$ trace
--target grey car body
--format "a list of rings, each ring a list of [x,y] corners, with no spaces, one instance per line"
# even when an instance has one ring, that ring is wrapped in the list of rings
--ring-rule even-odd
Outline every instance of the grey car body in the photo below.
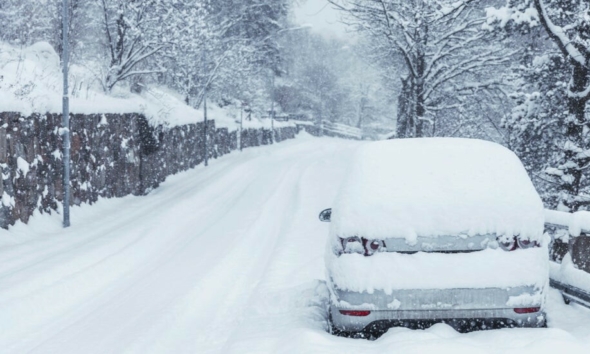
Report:
[[[331,293],[329,310],[331,331],[339,334],[343,333],[347,334],[379,332],[394,326],[404,326],[414,328],[424,328],[433,323],[442,322],[449,323],[459,330],[482,329],[502,327],[544,327],[546,323],[546,315],[544,311],[544,288],[539,288],[533,285],[507,288],[503,287],[432,289],[398,289],[388,293],[376,289],[372,293],[341,290],[328,273],[328,283]],[[432,254],[443,254],[449,258],[457,254],[470,253],[476,254],[486,248],[481,246],[496,240],[496,235],[481,235],[469,238],[455,236],[439,237],[434,244],[430,238],[420,238],[416,245],[410,246],[398,238],[385,239],[383,248],[388,252],[401,253],[409,257],[420,252]],[[524,296],[535,300],[526,304],[527,311],[539,310],[527,313],[517,313],[514,306],[509,305],[511,300]],[[361,315],[347,315],[346,311],[352,313]],[[369,315],[364,315],[363,311],[368,311]]]
[[[418,234],[415,242],[409,243],[401,237],[376,237],[364,238],[361,230],[355,235],[342,235],[332,231],[327,254],[327,284],[330,291],[329,315],[331,332],[343,335],[381,333],[393,326],[405,326],[413,328],[423,328],[438,322],[445,322],[463,330],[503,327],[546,327],[546,316],[544,308],[548,276],[544,274],[547,246],[520,240],[518,234],[498,235],[494,233],[472,234],[467,235],[459,232],[433,237]],[[382,289],[351,290],[345,283],[346,277],[358,277],[378,271],[385,277],[417,276],[412,271],[416,260],[420,258],[422,269],[428,272],[428,257],[432,257],[432,272],[436,271],[437,265],[446,260],[455,262],[457,271],[445,276],[451,277],[469,275],[469,268],[485,259],[489,271],[483,272],[481,277],[502,277],[501,273],[495,274],[493,269],[518,269],[524,273],[528,272],[525,262],[530,262],[532,271],[539,273],[538,281],[525,282],[517,286],[505,286],[502,281],[495,282],[491,280],[484,286],[475,281],[472,287],[467,280],[464,287],[441,287],[431,286]],[[324,210],[320,215],[320,220],[335,222],[346,219],[348,215],[334,215],[343,211],[335,208]],[[385,271],[364,264],[378,264],[369,259],[375,254],[380,254],[382,265],[387,264],[388,256],[396,266]],[[343,268],[336,274],[331,264],[339,262],[344,264],[347,258],[354,260],[355,267]],[[399,201],[384,199],[381,203],[399,203]],[[331,225],[331,230],[341,230],[337,225]],[[366,217],[370,219],[373,215],[368,211]],[[390,188],[400,188],[393,184]],[[542,230],[537,237],[542,238]]]

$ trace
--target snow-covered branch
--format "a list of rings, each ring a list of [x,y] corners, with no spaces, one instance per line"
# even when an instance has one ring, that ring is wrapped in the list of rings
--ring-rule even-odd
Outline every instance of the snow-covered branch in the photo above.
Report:
[[[548,14],[546,7],[541,0],[533,0],[536,10],[540,14],[539,19],[542,25],[543,25],[550,37],[552,37],[558,46],[566,56],[568,56],[577,63],[582,66],[588,66],[588,60],[578,49],[566,33],[563,28],[553,23]]]

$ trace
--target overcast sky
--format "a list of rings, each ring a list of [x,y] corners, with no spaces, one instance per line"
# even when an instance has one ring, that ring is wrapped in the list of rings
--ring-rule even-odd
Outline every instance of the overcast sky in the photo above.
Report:
[[[302,24],[309,23],[313,25],[312,31],[323,34],[328,37],[337,37],[343,39],[350,39],[354,34],[346,32],[346,26],[339,22],[340,17],[340,13],[329,4],[328,0],[302,0],[300,5],[295,8],[295,18],[297,22]]]

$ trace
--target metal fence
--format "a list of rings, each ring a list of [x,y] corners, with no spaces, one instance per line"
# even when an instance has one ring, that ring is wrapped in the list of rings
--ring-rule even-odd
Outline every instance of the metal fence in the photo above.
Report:
[[[361,128],[354,127],[339,123],[327,122],[323,122],[322,127],[323,132],[325,135],[332,136],[342,137],[352,139],[356,139],[360,140],[363,137]]]
[[[590,212],[582,211],[573,213],[545,210],[545,232],[551,236],[550,258],[551,262],[550,269],[550,284],[561,291],[566,302],[574,301],[590,308]]]
[[[291,120],[297,127],[298,131],[305,131],[310,134],[316,136],[323,136],[321,135],[359,140],[363,138],[363,134],[362,129],[346,125],[340,123],[324,122],[320,124],[311,121]]]

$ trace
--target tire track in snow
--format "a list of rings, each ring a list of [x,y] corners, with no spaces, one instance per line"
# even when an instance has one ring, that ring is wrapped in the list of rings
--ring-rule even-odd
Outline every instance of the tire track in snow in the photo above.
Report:
[[[341,149],[316,155],[312,164],[308,165],[299,177],[297,194],[292,197],[295,213],[290,218],[294,227],[286,230],[282,237],[282,244],[290,246],[280,248],[274,253],[256,290],[252,295],[252,299],[247,305],[248,316],[243,320],[250,325],[240,327],[226,344],[221,353],[268,353],[283,352],[285,348],[285,341],[290,341],[293,327],[314,328],[323,334],[325,322],[322,295],[322,284],[318,279],[324,279],[324,263],[323,258],[329,224],[318,223],[317,216],[319,211],[330,206],[339,187],[339,183],[347,168],[346,156],[350,154],[350,148],[356,146],[349,144]]]
[[[293,166],[272,177],[280,183],[272,187],[265,184],[268,190],[262,199],[260,216],[251,224],[242,229],[242,235],[227,253],[222,255],[214,266],[208,270],[207,274],[196,283],[194,291],[186,294],[185,299],[178,304],[173,325],[168,329],[157,329],[162,338],[152,342],[140,344],[130,352],[155,352],[170,351],[179,352],[193,347],[192,351],[203,353],[222,345],[233,328],[239,324],[239,319],[244,300],[253,290],[261,272],[276,243],[276,232],[269,231],[268,222],[281,206],[285,190],[289,190],[296,177],[297,166]],[[261,245],[253,250],[251,243]]]
[[[56,338],[63,337],[71,338],[76,336],[69,334],[73,327],[80,326],[83,328],[91,328],[93,323],[101,322],[93,319],[96,318],[93,312],[104,312],[105,314],[109,314],[109,310],[117,306],[117,302],[110,303],[108,300],[104,308],[98,307],[91,310],[87,310],[87,315],[81,315],[83,309],[74,309],[66,315],[61,326],[62,328],[62,334],[54,334]],[[232,179],[228,177],[227,181],[218,183],[219,187],[216,189],[209,185],[207,189],[209,192],[204,194],[213,194],[220,198],[220,193],[225,190],[228,192],[228,196],[234,196],[225,200],[216,201],[214,204],[209,206],[209,210],[215,211],[221,218],[228,212],[222,207],[226,205],[230,208],[232,204],[231,201],[240,195],[227,188],[228,184],[235,184],[235,175]],[[129,310],[122,309],[124,313],[130,313],[133,315],[137,314],[140,317],[147,313],[156,318],[150,319],[146,323],[157,322],[156,319],[161,313],[165,313],[170,310],[153,301],[149,302],[154,309],[138,308],[129,302],[125,303],[120,301],[121,307],[130,307]],[[124,336],[125,331],[124,324],[128,329],[130,325],[125,325],[125,323],[133,323],[137,321],[123,319],[122,324],[118,324],[113,328],[100,329],[104,332],[108,332],[107,337],[112,337],[114,338],[120,335]],[[146,289],[146,291],[153,291],[155,280],[145,281],[139,280],[139,285],[135,283],[134,287]],[[254,169],[262,169],[268,161],[265,157],[262,162],[253,164],[251,160],[246,166],[255,166]],[[43,349],[50,348],[55,341],[49,335],[48,342],[43,343],[39,349]],[[160,253],[160,258],[169,259],[174,255],[178,255],[178,253],[174,250],[167,253]],[[245,191],[249,190],[250,181],[244,180],[238,187]],[[108,290],[104,296],[107,300],[116,295],[112,290]],[[165,267],[165,263],[152,263],[152,268],[156,269]],[[107,347],[114,345],[109,339],[105,339],[100,342]],[[71,321],[76,314],[79,319],[76,325],[72,326]],[[136,290],[135,291],[127,292],[127,297],[136,295],[141,291]],[[186,279],[194,274],[184,272],[181,276],[182,279]],[[235,167],[234,172],[239,172],[240,177],[244,178],[244,173]],[[186,240],[187,236],[183,236],[183,232],[178,232],[181,240]],[[177,261],[167,268],[177,268],[178,263]],[[193,221],[187,223],[189,229],[192,229]],[[99,318],[103,319],[107,318],[106,323],[109,323],[108,316],[106,315],[101,318],[99,314]],[[134,275],[130,280],[135,280],[140,279],[139,277]],[[70,347],[69,344],[64,347],[60,347],[62,351]],[[65,341],[66,343],[76,343],[77,341],[74,337],[74,341]],[[173,304],[177,299],[168,298]],[[125,347],[128,343],[121,343],[121,348]],[[64,324],[70,322],[69,327],[63,327]],[[207,224],[211,227],[213,225],[210,220]],[[186,244],[176,247],[179,248],[186,247]],[[171,230],[173,233],[183,228],[178,228],[178,230]],[[193,273],[198,274],[199,270],[195,270]],[[149,327],[145,325],[143,326],[140,323],[139,327]],[[147,300],[141,300],[139,303],[145,302]],[[204,200],[206,196],[200,195]],[[81,331],[75,330],[74,333],[77,333]],[[113,333],[118,331],[122,334]],[[82,345],[82,347],[86,347],[88,345]],[[101,348],[103,346],[97,346],[97,348]],[[173,271],[168,269],[169,273]],[[142,332],[142,330],[138,330],[137,332]],[[91,343],[94,339],[90,339]],[[72,344],[72,348],[76,347]],[[210,200],[213,198],[206,198]],[[96,302],[94,299],[92,303]],[[63,342],[61,339],[59,342]],[[74,348],[72,351],[76,351]]]
[[[30,280],[25,277],[17,277],[18,273],[35,267],[40,265],[43,270],[42,274],[37,274],[37,278],[43,278],[42,286],[39,290],[44,290],[53,283],[57,283],[83,273],[87,270],[99,265],[114,256],[116,256],[136,245],[150,234],[148,231],[158,221],[153,221],[150,225],[144,226],[134,231],[133,236],[127,235],[120,240],[113,238],[111,234],[109,236],[117,245],[113,248],[113,242],[109,242],[92,247],[88,251],[84,256],[84,264],[73,267],[66,262],[72,251],[78,252],[80,248],[78,244],[74,247],[67,250],[69,252],[60,252],[48,257],[43,258],[4,276],[4,278],[11,277]],[[53,263],[57,263],[57,267],[63,268],[63,271],[57,271],[58,276],[57,279],[47,275],[47,266]],[[0,289],[5,288],[10,288],[13,292],[17,285],[3,279]],[[98,235],[94,241],[91,237],[84,244],[98,243],[98,239],[105,238],[105,235]],[[131,222],[128,220],[124,220],[117,226],[112,228],[114,231]],[[227,190],[222,193],[228,197],[232,197],[233,190]],[[11,299],[10,295],[4,293],[2,297],[2,302]],[[185,193],[179,193],[171,199],[176,200],[178,196]],[[134,213],[131,217],[138,217]],[[64,272],[71,272],[64,276]],[[23,293],[19,293],[18,296],[23,296]]]
[[[235,197],[235,192],[232,188],[227,188],[227,184],[232,181],[227,179],[223,180],[222,178],[218,178],[218,184],[222,184],[219,187],[215,188],[215,183],[208,185],[206,190],[204,194],[211,194],[216,194],[219,199],[223,194],[227,195],[226,200],[221,199],[221,204],[231,201],[232,197]],[[229,165],[227,166],[233,170],[240,172],[240,176],[243,177],[245,174],[240,171],[249,170],[249,165],[252,161],[246,160],[237,167]],[[177,193],[173,193],[172,198],[167,198],[175,200],[177,196],[182,195],[191,195],[190,191],[194,189],[195,185],[184,188],[179,188],[179,191]],[[216,177],[226,174],[225,168],[221,168],[218,172],[208,177],[206,180],[216,179]],[[217,210],[214,208],[209,209],[213,212],[217,212],[221,217],[223,214],[223,209],[217,208]],[[240,188],[245,189],[249,183],[246,179]],[[137,213],[132,213],[131,218],[136,217],[136,214],[141,214],[141,210]],[[126,220],[120,223],[125,225]],[[257,160],[258,158],[257,156],[252,160]],[[240,185],[237,185],[238,190],[240,187]],[[43,264],[42,260],[41,262],[35,262]],[[199,183],[203,182],[202,178]],[[48,262],[45,258],[44,262]],[[43,273],[41,277],[45,276]],[[43,290],[49,290],[47,289],[40,289]],[[202,194],[204,193],[196,193],[198,194]],[[149,197],[145,198],[149,200]],[[0,296],[1,299],[4,296]],[[149,206],[145,208],[146,210]],[[183,236],[181,233],[180,236]],[[183,238],[179,238],[182,240]]]
[[[43,243],[32,241],[34,247],[39,249],[26,250],[27,243],[8,247],[0,250],[0,280],[13,274],[39,264],[44,264],[56,256],[78,250],[91,243],[95,243],[102,238],[107,238],[113,233],[133,220],[138,219],[153,207],[153,203],[145,204],[150,198],[133,197],[133,206],[130,213],[127,213],[122,220],[120,212],[114,210],[106,220],[102,220],[100,224],[113,225],[105,230],[101,230],[101,234],[96,234],[92,233],[79,240],[79,235],[75,235],[78,229],[76,224],[70,229],[66,230],[60,229],[56,232],[50,233],[46,235],[47,239]],[[198,184],[206,184],[222,176],[226,171],[227,165],[223,165],[211,174],[207,174],[206,178],[198,181]],[[167,196],[168,200],[175,199],[188,194],[197,186],[196,182],[185,187],[181,186],[173,195]],[[27,256],[30,256],[34,262],[23,266],[19,268],[13,268],[7,267],[15,261],[26,263],[28,259]],[[160,196],[160,190],[156,189],[149,196]],[[237,168],[242,168],[249,162],[243,162]],[[54,247],[66,244],[66,248]],[[24,249],[25,252],[19,252],[18,248]],[[65,233],[65,236],[56,237]],[[82,222],[76,221],[79,225]],[[50,246],[49,251],[46,246]],[[10,248],[17,248],[14,250]]]

